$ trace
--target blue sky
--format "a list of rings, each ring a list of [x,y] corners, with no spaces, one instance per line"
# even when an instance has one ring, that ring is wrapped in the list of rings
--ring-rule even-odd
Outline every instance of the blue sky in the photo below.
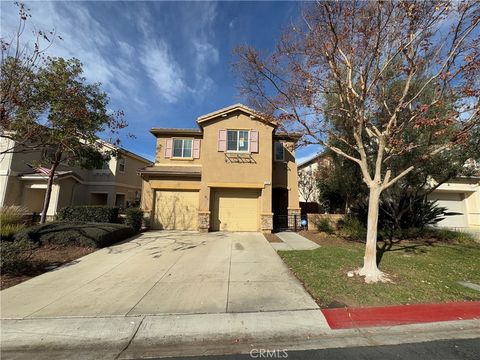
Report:
[[[92,2],[38,2],[26,3],[31,10],[32,18],[29,22],[29,31],[34,24],[37,28],[48,29],[54,28],[64,41],[57,40],[49,50],[49,54],[66,58],[75,57],[82,61],[87,79],[92,82],[101,82],[105,91],[110,95],[110,109],[124,111],[130,127],[126,130],[135,135],[136,139],[122,138],[122,146],[152,160],[155,152],[155,139],[149,132],[150,127],[196,127],[195,121],[198,116],[238,102],[243,102],[237,90],[238,79],[231,66],[234,60],[233,49],[239,44],[248,44],[268,53],[272,49],[284,28],[297,20],[301,4],[297,2]],[[10,2],[1,2],[1,37],[8,36],[17,24],[17,8]],[[297,160],[302,161],[316,152],[315,148],[297,150]],[[24,40],[31,40],[31,34],[25,31]]]

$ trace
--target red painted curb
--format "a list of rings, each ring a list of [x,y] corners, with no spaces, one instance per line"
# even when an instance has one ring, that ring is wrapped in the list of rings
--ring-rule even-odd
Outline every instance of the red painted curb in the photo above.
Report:
[[[453,303],[433,304],[420,304],[382,307],[352,308],[321,309],[331,329],[339,329],[397,325],[457,320],[476,319],[480,319],[480,302],[451,302]]]

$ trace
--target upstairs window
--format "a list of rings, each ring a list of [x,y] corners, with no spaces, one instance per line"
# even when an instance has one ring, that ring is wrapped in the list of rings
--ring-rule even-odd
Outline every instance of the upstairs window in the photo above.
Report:
[[[192,147],[193,139],[173,139],[173,157],[176,158],[192,158]]]
[[[249,130],[227,130],[227,151],[234,152],[249,152]]]
[[[125,173],[125,158],[123,157],[119,157],[118,159],[118,163],[119,171],[123,173],[124,171]]]
[[[285,151],[284,146],[282,142],[276,141],[274,144],[274,157],[275,161],[284,161],[285,159]]]

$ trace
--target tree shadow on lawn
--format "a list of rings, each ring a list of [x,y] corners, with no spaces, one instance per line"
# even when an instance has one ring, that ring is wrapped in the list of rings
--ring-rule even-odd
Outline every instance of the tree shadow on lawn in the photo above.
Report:
[[[452,243],[446,242],[441,240],[429,238],[430,239],[396,239],[384,240],[377,242],[377,266],[379,265],[383,257],[386,252],[402,251],[415,254],[422,253],[422,254],[427,252],[426,249],[434,247],[437,245],[452,245]],[[399,244],[403,242],[403,244]]]

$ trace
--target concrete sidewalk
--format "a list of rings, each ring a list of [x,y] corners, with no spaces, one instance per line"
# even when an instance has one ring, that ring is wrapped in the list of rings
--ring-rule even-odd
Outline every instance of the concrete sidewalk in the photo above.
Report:
[[[292,250],[312,250],[320,247],[319,245],[294,232],[279,232],[275,234],[284,242],[282,243],[271,243],[272,247],[276,250],[287,250],[285,251]]]
[[[174,315],[113,317],[95,317],[11,320],[2,320],[1,325],[1,351],[2,359],[134,359],[158,357],[246,353],[253,349],[285,349],[289,350],[314,349],[410,343],[444,339],[461,339],[478,338],[480,333],[480,320],[470,320],[362,329],[331,330],[326,324],[320,310],[300,311]]]

